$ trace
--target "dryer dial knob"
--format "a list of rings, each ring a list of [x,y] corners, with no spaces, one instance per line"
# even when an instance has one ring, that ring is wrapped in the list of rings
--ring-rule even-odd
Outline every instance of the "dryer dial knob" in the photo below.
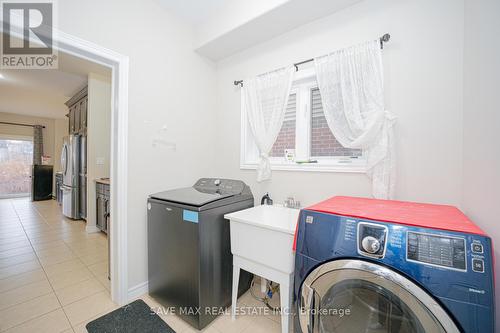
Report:
[[[368,253],[373,254],[377,253],[380,249],[380,241],[375,238],[371,236],[366,236],[362,241],[362,246],[364,250]]]

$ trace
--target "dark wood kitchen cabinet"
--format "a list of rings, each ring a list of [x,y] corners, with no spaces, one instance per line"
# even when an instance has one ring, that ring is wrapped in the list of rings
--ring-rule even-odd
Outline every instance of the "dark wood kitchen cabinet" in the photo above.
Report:
[[[88,95],[88,89],[89,88],[85,87],[65,103],[67,106],[69,111],[67,115],[69,119],[69,134],[77,134],[86,135],[87,127],[87,117]]]
[[[109,226],[110,212],[110,184],[96,180],[96,225],[102,232],[108,233]]]

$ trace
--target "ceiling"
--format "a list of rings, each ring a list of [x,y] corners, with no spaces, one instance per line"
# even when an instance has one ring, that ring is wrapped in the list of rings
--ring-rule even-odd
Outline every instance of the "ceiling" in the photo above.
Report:
[[[231,2],[231,0],[161,0],[157,0],[158,2],[170,11],[174,13],[182,18],[192,24],[198,24],[208,19],[214,14],[222,7],[227,4]]]
[[[0,70],[0,112],[4,112],[32,116],[52,118],[63,118],[68,111],[64,103],[87,84],[89,72],[109,76],[111,72],[109,68],[67,54],[59,53],[58,57],[59,61],[59,68],[56,70],[32,70],[20,69]]]
[[[305,24],[332,14],[357,3],[363,0],[155,0],[161,5],[176,16],[192,25],[194,35],[193,47],[200,54],[214,61],[218,61],[258,44],[265,42]]]
[[[299,27],[337,12],[356,4],[362,0],[254,0],[250,1],[232,0],[232,2],[221,9],[205,22],[198,25],[195,30],[197,38],[194,45],[196,51],[214,61],[219,61],[236,53],[265,42]]]

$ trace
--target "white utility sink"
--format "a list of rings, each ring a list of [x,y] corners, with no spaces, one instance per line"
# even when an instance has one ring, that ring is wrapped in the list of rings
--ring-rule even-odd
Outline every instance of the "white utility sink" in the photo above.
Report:
[[[294,256],[293,247],[294,235],[299,214],[299,210],[277,206],[263,205],[224,215],[230,221],[231,249],[233,256],[233,296],[232,300],[233,318],[235,319],[239,276],[240,268],[280,284],[280,298],[282,310],[281,320],[283,333],[288,333],[290,329],[290,314],[293,289]]]
[[[277,206],[262,205],[225,215],[225,218],[230,220],[231,250],[233,254],[245,258],[281,271],[288,274],[293,272],[294,266],[293,242],[299,210]]]

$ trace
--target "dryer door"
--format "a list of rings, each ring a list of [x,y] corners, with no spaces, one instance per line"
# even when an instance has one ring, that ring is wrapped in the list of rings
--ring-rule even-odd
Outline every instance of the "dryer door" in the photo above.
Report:
[[[302,285],[299,302],[299,319],[302,333],[367,332],[414,333],[460,332],[458,328],[443,308],[428,294],[421,288],[414,283],[398,273],[380,265],[359,260],[339,260],[326,263],[318,267],[309,274]]]

